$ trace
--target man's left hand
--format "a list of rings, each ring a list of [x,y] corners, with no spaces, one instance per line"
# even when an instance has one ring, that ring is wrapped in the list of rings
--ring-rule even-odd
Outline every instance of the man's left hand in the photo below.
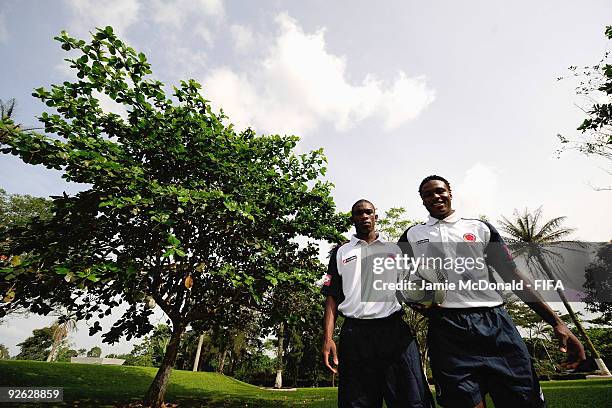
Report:
[[[561,367],[568,370],[572,370],[578,367],[579,364],[586,359],[584,348],[582,344],[566,325],[565,323],[560,322],[553,326],[554,335],[559,340],[559,349],[560,351],[568,354],[566,362],[561,364]]]

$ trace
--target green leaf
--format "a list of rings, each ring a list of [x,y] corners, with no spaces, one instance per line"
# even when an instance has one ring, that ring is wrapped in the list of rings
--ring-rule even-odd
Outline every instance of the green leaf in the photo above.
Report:
[[[18,255],[16,255],[10,258],[10,264],[12,267],[16,267],[22,264],[22,260],[20,256]]]
[[[61,275],[65,275],[69,273],[71,271],[67,268],[63,267],[55,267],[55,273]]]
[[[171,233],[168,237],[168,241],[171,245],[176,246],[180,245],[181,241],[172,234]]]

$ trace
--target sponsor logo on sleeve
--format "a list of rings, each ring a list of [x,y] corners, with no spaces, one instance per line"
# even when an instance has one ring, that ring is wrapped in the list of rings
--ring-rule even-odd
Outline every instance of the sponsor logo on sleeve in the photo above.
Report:
[[[353,255],[351,256],[350,256],[342,260],[342,263],[345,264],[346,264],[352,261],[357,259],[357,255]]]

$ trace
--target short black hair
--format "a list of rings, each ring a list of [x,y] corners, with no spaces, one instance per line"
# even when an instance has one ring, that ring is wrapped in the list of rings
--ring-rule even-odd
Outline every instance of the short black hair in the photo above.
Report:
[[[451,189],[450,184],[444,177],[436,175],[431,175],[426,177],[421,181],[418,191],[420,196],[421,194],[422,188],[426,183],[430,181],[437,180],[441,181],[445,183],[450,193]]]
[[[373,203],[366,199],[360,199],[354,203],[351,208],[351,213],[353,213],[354,208],[359,204],[363,203],[367,203],[370,204],[375,210],[375,207]]]

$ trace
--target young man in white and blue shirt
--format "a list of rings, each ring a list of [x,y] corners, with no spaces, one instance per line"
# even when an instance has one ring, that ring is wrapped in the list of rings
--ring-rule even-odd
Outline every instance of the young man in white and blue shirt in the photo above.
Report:
[[[486,286],[483,290],[450,290],[443,302],[436,307],[426,309],[419,305],[413,306],[429,317],[428,341],[430,361],[435,383],[438,403],[446,408],[485,408],[485,394],[490,393],[496,408],[546,407],[545,402],[526,347],[503,305],[501,293]],[[449,182],[445,178],[435,175],[424,178],[419,187],[419,195],[430,216],[427,222],[413,226],[406,230],[398,242],[403,252],[413,258],[435,255],[452,260],[458,259],[461,251],[464,255],[487,260],[476,268],[476,263],[460,273],[445,273],[450,281],[473,280],[492,280],[490,266],[506,281],[523,279],[500,235],[492,225],[481,220],[461,218],[452,207],[452,194]],[[523,290],[514,292],[522,299],[545,321],[551,324],[555,336],[559,341],[561,350],[568,353],[567,368],[575,368],[585,357],[582,345],[555,313],[542,301],[535,291],[526,286]]]
[[[371,283],[374,273],[367,265],[367,259],[372,256],[393,257],[401,252],[395,244],[390,245],[381,240],[375,229],[377,217],[373,204],[366,200],[359,200],[352,206],[351,217],[357,233],[348,242],[334,249],[331,254],[328,270],[322,292],[326,297],[324,320],[324,335],[322,352],[325,365],[334,373],[339,373],[338,407],[355,407],[380,408],[384,399],[387,407],[430,408],[433,401],[422,371],[418,349],[407,325],[402,318],[402,307],[395,297],[394,291],[374,293]],[[341,331],[338,351],[333,338],[333,333],[338,312],[345,318]]]

